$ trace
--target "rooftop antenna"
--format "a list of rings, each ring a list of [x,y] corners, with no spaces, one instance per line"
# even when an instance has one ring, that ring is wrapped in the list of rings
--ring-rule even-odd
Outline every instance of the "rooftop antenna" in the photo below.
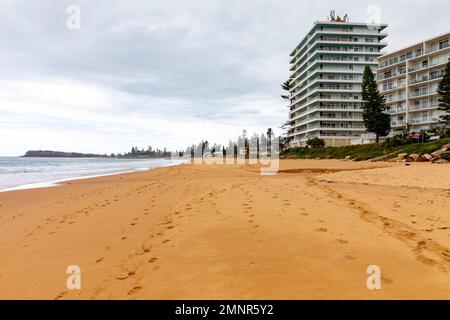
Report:
[[[341,18],[338,14],[337,16],[335,10],[331,10],[330,13],[329,18],[328,16],[327,21],[336,22],[349,22],[349,19],[348,14],[346,14]]]
[[[334,21],[336,20],[335,10],[332,10],[330,11],[329,20],[333,22]]]

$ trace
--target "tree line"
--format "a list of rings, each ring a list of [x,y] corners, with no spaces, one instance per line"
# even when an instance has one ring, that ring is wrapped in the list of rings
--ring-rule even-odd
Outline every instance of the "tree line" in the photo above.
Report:
[[[259,135],[255,133],[249,137],[247,130],[243,130],[241,135],[238,136],[237,141],[230,140],[226,146],[214,143],[211,143],[207,140],[203,140],[197,144],[193,144],[185,149],[184,152],[180,152],[179,156],[194,158],[201,157],[242,157],[246,158],[253,157],[258,158],[263,155],[271,155],[272,150],[276,150],[278,153],[279,141],[274,139],[278,139],[271,128],[268,128],[266,132]]]

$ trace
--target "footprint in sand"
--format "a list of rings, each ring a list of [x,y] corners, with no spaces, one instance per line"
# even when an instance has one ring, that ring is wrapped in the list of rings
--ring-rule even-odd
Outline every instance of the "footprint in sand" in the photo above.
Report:
[[[141,246],[141,249],[134,254],[137,255],[143,255],[149,253],[151,250],[151,246],[149,242],[143,242]]]
[[[60,295],[59,293],[57,297],[55,297],[55,300],[58,300],[64,297],[67,293],[67,291],[63,291],[65,292],[61,292]]]
[[[327,232],[328,231],[326,227],[322,227],[318,229],[316,229],[316,231],[323,232]]]
[[[123,280],[127,279],[132,276],[135,275],[135,271],[128,271],[130,272],[125,272],[116,277],[117,280]]]
[[[390,278],[385,276],[381,276],[381,281],[385,284],[392,284],[394,281]]]
[[[132,295],[136,293],[142,289],[142,286],[136,286],[132,288],[128,293],[128,295]]]
[[[336,239],[337,242],[341,244],[348,244],[349,242],[347,240],[343,239]]]
[[[155,257],[151,258],[150,258],[148,262],[149,263],[153,263],[157,261],[157,258]]]

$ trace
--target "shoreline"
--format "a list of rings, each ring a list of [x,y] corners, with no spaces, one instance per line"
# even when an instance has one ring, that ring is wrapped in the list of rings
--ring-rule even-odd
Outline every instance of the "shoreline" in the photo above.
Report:
[[[0,193],[16,191],[34,189],[48,188],[57,187],[61,186],[62,183],[79,180],[89,179],[102,177],[132,173],[151,170],[162,167],[176,166],[184,163],[186,163],[180,160],[154,159],[157,160],[162,160],[179,162],[180,163],[171,164],[169,163],[164,165],[148,168],[139,168],[132,170],[128,171],[124,171],[109,173],[92,175],[75,177],[61,179],[55,180],[38,182],[34,183],[25,184],[0,190]],[[91,159],[89,158],[82,158],[85,159]],[[140,160],[138,159],[132,159],[135,160]]]
[[[446,299],[450,297],[450,219],[446,210],[450,188],[450,166],[416,163],[406,166],[396,163],[351,162],[336,160],[281,160],[280,172],[273,176],[261,176],[256,165],[194,165],[186,164],[137,172],[70,181],[55,188],[30,189],[0,193],[0,299],[330,299]],[[367,290],[367,268],[370,264],[380,266],[382,273],[382,290]],[[68,290],[66,269],[70,265],[79,265],[82,273],[82,290]]]

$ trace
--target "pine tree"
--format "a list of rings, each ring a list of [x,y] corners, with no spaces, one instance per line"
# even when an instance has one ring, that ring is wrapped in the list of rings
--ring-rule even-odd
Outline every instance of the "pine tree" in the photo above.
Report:
[[[445,111],[445,113],[444,114],[440,116],[441,122],[445,124],[446,125],[450,124],[450,58],[447,64],[444,76],[440,83],[439,84],[438,88],[439,98],[439,110]]]
[[[362,89],[363,109],[363,119],[366,131],[375,133],[376,137],[376,143],[378,143],[380,137],[387,136],[391,128],[389,114],[385,113],[386,108],[385,103],[385,98],[379,92],[374,74],[369,66],[366,66],[364,70]]]

